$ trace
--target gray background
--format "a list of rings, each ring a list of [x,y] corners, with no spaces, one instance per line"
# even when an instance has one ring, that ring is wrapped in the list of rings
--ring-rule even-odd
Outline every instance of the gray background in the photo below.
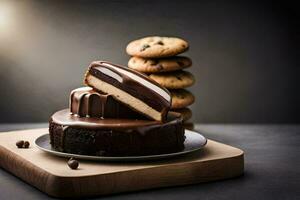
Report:
[[[190,88],[197,98],[196,103],[192,106],[194,113],[193,120],[200,123],[298,123],[300,120],[297,113],[299,109],[298,64],[296,59],[297,45],[295,6],[288,3],[282,4],[273,4],[266,2],[247,2],[187,1],[43,1],[0,1],[0,6],[8,9],[6,23],[0,24],[0,89],[1,93],[0,108],[0,122],[26,122],[47,121],[50,115],[57,110],[68,106],[68,95],[71,90],[82,85],[83,75],[90,61],[102,59],[125,65],[130,57],[125,54],[126,43],[134,39],[149,35],[180,36],[190,42],[190,51],[185,54],[193,59],[193,67],[189,69],[197,79],[196,85]]]

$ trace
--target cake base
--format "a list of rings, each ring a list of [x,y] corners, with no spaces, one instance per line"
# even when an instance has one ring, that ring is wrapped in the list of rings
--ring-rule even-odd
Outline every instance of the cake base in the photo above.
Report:
[[[130,156],[151,155],[177,152],[184,149],[184,129],[182,123],[182,119],[179,114],[173,113],[169,114],[166,122],[162,123],[162,122],[146,120],[114,119],[86,118],[80,118],[70,114],[68,110],[63,110],[55,113],[51,118],[49,124],[50,141],[53,148],[58,151],[69,153],[85,155],[108,156]]]

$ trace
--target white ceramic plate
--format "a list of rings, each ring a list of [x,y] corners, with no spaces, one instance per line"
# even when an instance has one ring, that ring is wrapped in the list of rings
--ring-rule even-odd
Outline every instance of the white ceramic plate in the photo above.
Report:
[[[101,161],[112,161],[116,162],[125,161],[141,161],[152,160],[163,159],[182,155],[190,153],[199,150],[205,146],[207,142],[207,140],[204,136],[197,132],[188,130],[185,130],[185,134],[186,138],[184,144],[185,147],[183,151],[172,153],[155,155],[139,156],[127,156],[119,157],[97,156],[92,156],[66,153],[57,151],[52,148],[50,144],[50,139],[49,134],[45,134],[39,137],[35,140],[35,143],[39,149],[51,154],[62,157],[68,157],[68,158],[72,157],[78,159],[90,160]]]

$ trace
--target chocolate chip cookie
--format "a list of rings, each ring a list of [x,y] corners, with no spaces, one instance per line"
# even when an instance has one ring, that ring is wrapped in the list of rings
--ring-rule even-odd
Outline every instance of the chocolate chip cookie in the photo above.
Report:
[[[179,56],[175,56],[173,57],[167,58],[153,59],[149,58],[133,57],[129,60],[128,65],[128,67],[144,73],[155,73],[173,71],[180,70],[191,66],[192,64],[192,60],[187,57]]]
[[[188,87],[194,84],[195,80],[193,75],[189,72],[180,70],[180,71],[169,72],[157,74],[153,74],[149,75],[149,77],[157,82],[164,87],[165,87],[168,89],[179,89]]]
[[[169,37],[151,36],[152,37],[147,37],[132,41],[127,46],[126,51],[129,55],[134,56],[146,58],[159,58],[173,56],[184,52],[188,50],[189,46],[189,45],[185,40],[178,38],[173,37]]]
[[[195,100],[195,98],[193,94],[187,90],[183,89],[178,89],[176,90],[170,90],[171,95],[172,99],[172,104],[171,108],[174,109],[178,109],[186,107],[192,104]]]

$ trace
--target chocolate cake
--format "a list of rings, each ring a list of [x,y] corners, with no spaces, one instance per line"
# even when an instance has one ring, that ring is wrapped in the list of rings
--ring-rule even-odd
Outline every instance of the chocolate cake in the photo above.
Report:
[[[65,109],[57,112],[51,117],[49,129],[51,144],[54,149],[63,152],[86,155],[111,156],[128,156],[149,155],[176,152],[182,150],[184,147],[184,129],[182,125],[182,119],[180,115],[176,113],[169,113],[166,122],[153,121],[147,120],[121,119],[82,118],[70,114],[69,110]]]
[[[64,109],[53,114],[50,119],[49,124],[50,141],[52,148],[58,151],[75,154],[102,156],[130,156],[151,155],[176,152],[183,150],[185,140],[182,115],[174,112],[168,112],[171,105],[171,97],[169,92],[164,88],[147,77],[133,70],[128,70],[124,67],[101,61],[91,63],[84,80],[90,87],[82,87],[76,89],[71,92],[69,102],[69,109]]]
[[[95,61],[91,63],[85,77],[84,83],[98,91],[111,94],[117,100],[125,104],[129,107],[146,116],[151,119],[160,121],[164,120],[171,106],[171,96],[168,90],[161,86],[159,84],[143,74],[129,68],[103,61]]]

